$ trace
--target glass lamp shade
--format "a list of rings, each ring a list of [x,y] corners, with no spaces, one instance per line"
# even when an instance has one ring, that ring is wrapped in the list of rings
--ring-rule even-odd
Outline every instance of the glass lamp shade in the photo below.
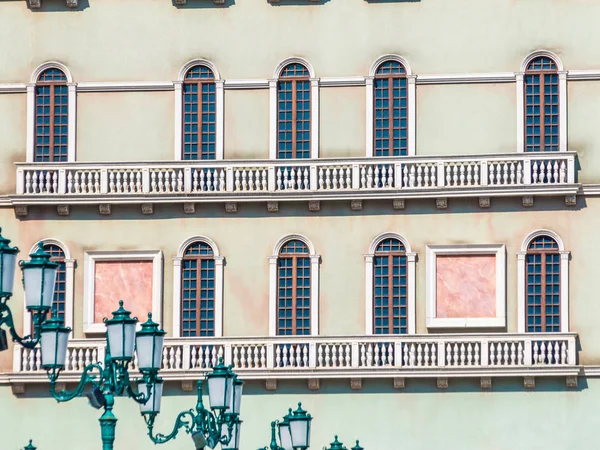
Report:
[[[158,324],[152,321],[152,314],[149,312],[147,321],[141,325],[141,330],[136,333],[136,348],[138,367],[140,371],[157,371],[161,368],[163,344],[165,334],[164,330],[160,329]]]
[[[310,427],[312,416],[302,409],[300,402],[298,408],[289,418],[289,425],[292,445],[295,450],[306,449],[310,446]]]
[[[116,361],[131,361],[133,358],[135,342],[135,327],[138,319],[130,317],[131,313],[123,308],[123,301],[119,300],[119,310],[113,312],[113,318],[104,320],[107,330],[107,350],[110,354],[111,360]]]
[[[210,408],[214,410],[225,410],[229,408],[233,401],[233,382],[235,375],[231,370],[231,368],[224,365],[222,359],[220,359],[217,365],[214,367],[212,372],[206,375],[208,387],[208,391],[210,404]]]
[[[232,430],[231,437],[230,441],[226,444],[221,444],[221,450],[239,450],[239,446],[241,425],[242,422],[240,420],[236,420],[233,425]],[[223,424],[221,428],[221,436],[228,436],[228,428],[226,424]]]
[[[71,330],[69,327],[65,327],[61,319],[55,316],[42,323],[41,332],[41,352],[42,366],[45,370],[60,369],[64,369],[65,366],[69,334]]]
[[[244,382],[240,380],[235,376],[233,383],[232,395],[229,397],[230,399],[228,406],[227,412],[236,415],[240,415],[242,393],[243,389]]]
[[[25,293],[25,305],[28,311],[37,311],[46,312],[51,309],[53,300],[57,273],[59,265],[60,264],[50,261],[50,255],[43,250],[43,243],[40,242],[36,251],[30,255],[31,259],[28,261],[21,261],[20,266],[23,273],[23,282]]]
[[[290,408],[288,415],[284,416],[283,421],[279,423],[278,427],[279,431],[279,436],[281,447],[285,450],[294,450],[291,437],[289,423],[289,418],[292,414],[292,410]]]
[[[140,404],[140,410],[141,414],[156,414],[160,413],[160,408],[163,391],[163,380],[159,378],[153,383],[151,391],[149,400],[144,404]],[[143,392],[146,396],[148,393],[148,384],[144,383],[139,383],[138,388],[139,392]]]
[[[14,283],[14,279],[16,264],[17,253],[19,252],[18,248],[9,246],[10,240],[5,238],[1,234],[1,227],[0,230],[0,297],[8,297],[12,296]]]

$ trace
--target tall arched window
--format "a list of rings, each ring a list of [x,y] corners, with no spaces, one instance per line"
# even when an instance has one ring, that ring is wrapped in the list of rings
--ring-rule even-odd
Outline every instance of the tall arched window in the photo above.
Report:
[[[212,70],[204,65],[196,65],[188,70],[185,76],[182,88],[183,92],[183,137],[182,160],[216,160],[216,136],[217,132],[216,125],[216,89],[215,76]]]
[[[277,263],[277,335],[311,335],[311,261],[307,245],[299,240],[290,240],[281,247]]]
[[[64,72],[57,68],[51,68],[44,70],[38,77],[35,88],[35,113],[34,162],[68,162],[68,113],[69,108],[67,78]]]
[[[192,336],[215,336],[215,330],[215,260],[212,248],[206,242],[194,242],[187,247],[184,253],[181,266],[181,336],[185,337]]]
[[[560,151],[560,139],[559,135],[560,121],[559,80],[558,68],[556,62],[548,56],[540,56],[531,60],[526,69],[524,77],[525,95],[525,152]]]
[[[406,334],[408,330],[408,300],[407,277],[407,255],[403,244],[397,239],[390,238],[382,241],[377,247],[374,255],[373,268],[373,328],[374,334]]]
[[[310,158],[311,152],[311,89],[310,74],[308,68],[299,63],[291,63],[284,68],[280,74],[277,89],[277,159]]]
[[[374,80],[374,156],[404,156],[408,154],[408,107],[407,74],[405,67],[397,61],[391,60],[381,63],[377,69]]]
[[[558,244],[551,236],[542,235],[533,239],[529,244],[526,257],[526,332],[561,332],[561,257]]]
[[[56,310],[58,316],[65,322],[66,302],[66,295],[67,291],[66,282],[66,261],[65,254],[62,248],[54,244],[44,244],[43,248],[45,252],[51,255],[51,261],[55,262],[59,264],[55,286],[55,289],[52,308]]]

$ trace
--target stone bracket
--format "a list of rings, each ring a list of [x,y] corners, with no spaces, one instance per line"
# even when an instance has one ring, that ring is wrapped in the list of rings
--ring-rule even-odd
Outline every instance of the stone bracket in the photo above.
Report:
[[[152,203],[143,203],[141,206],[141,208],[142,214],[147,215],[152,215],[154,212]]]
[[[112,213],[112,211],[111,204],[99,204],[99,213],[102,215],[111,215]]]
[[[266,379],[265,382],[265,389],[269,391],[273,391],[277,389],[277,384],[278,384],[276,379]]]
[[[308,389],[311,390],[319,390],[320,388],[320,379],[310,378],[308,380]]]
[[[185,202],[183,205],[183,209],[185,214],[194,214],[195,212],[195,203],[189,202]]]
[[[489,197],[479,197],[479,207],[482,208],[490,208],[491,206],[491,198]]]
[[[531,376],[525,376],[523,382],[525,390],[526,389],[535,389],[535,377]]]
[[[571,207],[573,207],[577,205],[577,196],[575,195],[569,195],[565,196],[565,205]]]
[[[393,385],[394,389],[404,389],[406,386],[405,378],[403,377],[394,377],[393,381]]]
[[[362,379],[360,378],[351,378],[350,381],[350,386],[352,390],[361,390],[362,388]]]
[[[15,215],[18,217],[26,217],[28,214],[28,206],[26,205],[17,205],[19,206],[15,206]]]
[[[351,200],[350,205],[352,211],[359,211],[363,209],[363,207],[362,200]]]
[[[491,389],[492,387],[492,378],[490,377],[481,377],[480,382],[480,388],[483,389]]]
[[[439,209],[447,209],[448,207],[448,202],[447,198],[436,198],[436,208]]]
[[[569,388],[577,388],[578,386],[578,377],[576,376],[567,376],[566,379],[566,387]]]
[[[236,202],[226,202],[225,205],[225,211],[228,213],[236,213],[238,209],[237,204]]]
[[[60,216],[69,216],[70,214],[70,206],[68,205],[58,205],[57,208],[57,214]]]
[[[194,389],[194,381],[192,380],[182,380],[181,383],[181,388],[183,392],[192,392]]]
[[[279,202],[275,201],[271,201],[267,202],[267,211],[270,212],[278,212],[279,210]]]
[[[522,206],[525,207],[529,208],[534,206],[534,200],[533,196],[526,196],[522,197]]]
[[[310,200],[312,201],[308,201],[308,210],[312,212],[316,212],[320,211],[320,201],[316,200]]]
[[[437,380],[437,388],[440,389],[448,389],[448,384],[449,386],[448,379],[449,378],[443,377],[438,377]]]
[[[405,209],[405,200],[403,199],[394,199],[393,202],[393,209],[396,210],[401,210]]]

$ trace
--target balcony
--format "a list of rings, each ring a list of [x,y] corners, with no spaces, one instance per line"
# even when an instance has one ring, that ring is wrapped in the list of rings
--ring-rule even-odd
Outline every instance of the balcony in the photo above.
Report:
[[[198,379],[202,373],[211,368],[221,356],[244,379],[264,380],[267,388],[276,386],[277,380],[290,379],[308,380],[310,386],[322,379],[349,379],[354,388],[364,378],[393,379],[395,386],[406,378],[433,378],[446,381],[450,378],[481,378],[482,384],[494,377],[523,377],[526,383],[535,383],[535,377],[566,377],[568,386],[576,385],[580,368],[577,364],[576,333],[546,334],[503,334],[402,335],[333,337],[307,336],[256,338],[165,338],[161,376],[166,380],[186,382]],[[105,339],[72,339],[69,344],[66,369],[61,377],[62,382],[72,382],[77,380],[85,365],[104,359]],[[47,382],[45,371],[41,367],[39,350],[28,350],[17,345],[14,349],[13,373],[6,375],[12,385]]]
[[[556,195],[573,196],[577,194],[575,161],[577,153],[571,152],[555,153],[517,153],[474,156],[432,157],[360,158],[305,160],[250,160],[117,163],[17,163],[16,195],[11,197],[12,205],[59,204],[177,203],[210,202],[294,201],[476,197]]]

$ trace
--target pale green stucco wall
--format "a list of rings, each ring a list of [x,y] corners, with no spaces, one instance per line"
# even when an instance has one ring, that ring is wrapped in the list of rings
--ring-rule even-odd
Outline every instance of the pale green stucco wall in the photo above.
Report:
[[[366,100],[365,87],[342,87],[340,88],[321,88],[320,93],[320,139],[320,157],[327,158],[360,157],[366,156],[365,151],[366,129]]]
[[[263,89],[259,90],[229,90],[225,92],[224,121],[226,125],[224,129],[225,136],[224,141],[224,159],[269,159],[269,132],[270,128],[269,117],[269,89]]]
[[[245,385],[241,413],[243,422],[240,450],[254,450],[270,442],[269,422],[280,417],[299,401],[314,417],[312,429],[312,449],[317,450],[331,442],[335,433],[350,448],[358,437],[366,450],[508,450],[593,450],[597,448],[597,406],[600,401],[600,379],[580,379],[580,389],[567,391],[562,380],[537,380],[536,391],[524,391],[521,380],[495,380],[492,391],[481,391],[476,380],[450,380],[449,390],[441,391],[435,387],[435,380],[409,381],[406,390],[393,390],[390,380],[365,380],[361,391],[351,391],[347,381],[321,381],[321,391],[307,391],[305,382],[280,382],[277,391],[266,391],[263,385],[253,382]],[[2,448],[8,450],[22,448],[31,437],[40,450],[96,450],[101,447],[98,420],[100,412],[88,407],[86,399],[78,399],[65,404],[58,404],[41,388],[31,388],[26,397],[16,399],[7,386],[0,387],[0,422],[4,431]],[[151,450],[156,448],[145,435],[146,430],[137,406],[130,399],[117,399],[114,412],[118,419],[115,446],[115,450]],[[165,432],[170,430],[178,412],[195,406],[195,393],[183,393],[173,384],[163,400],[163,408],[156,431]],[[189,437],[184,432],[175,440],[161,447],[174,450],[191,450],[193,446]]]
[[[142,216],[138,206],[113,206],[113,216],[100,216],[95,207],[73,207],[70,217],[58,217],[52,208],[33,208],[26,220],[16,221],[11,210],[2,210],[0,217],[3,233],[24,250],[21,256],[39,239],[51,237],[63,240],[77,261],[75,273],[75,336],[82,337],[83,260],[85,250],[162,250],[164,254],[164,328],[172,331],[172,260],[182,242],[194,235],[204,235],[214,240],[226,262],[224,274],[224,335],[229,336],[268,335],[269,258],[277,241],[286,234],[299,233],[311,240],[322,259],[320,267],[320,334],[325,335],[360,335],[365,333],[365,291],[364,256],[375,237],[384,232],[398,232],[407,239],[418,256],[417,269],[417,332],[425,334],[425,286],[426,264],[425,252],[427,244],[507,244],[507,303],[508,331],[517,332],[517,254],[524,238],[534,230],[548,228],[558,233],[572,254],[570,265],[570,329],[579,333],[581,341],[580,363],[595,364],[600,362],[600,333],[596,318],[600,312],[593,280],[597,271],[596,256],[600,246],[595,239],[589,239],[597,232],[598,220],[595,213],[599,200],[594,198],[580,199],[578,208],[565,210],[562,199],[536,199],[534,209],[523,209],[518,198],[504,200],[492,199],[492,210],[479,210],[476,199],[460,200],[450,198],[448,210],[436,210],[434,200],[408,201],[406,211],[392,211],[391,202],[365,202],[363,212],[351,213],[347,202],[323,202],[320,213],[309,213],[305,203],[280,203],[280,213],[267,213],[264,204],[240,204],[238,214],[226,214],[222,205],[198,205],[195,215],[184,215],[180,205],[155,205],[154,216]],[[20,289],[11,303],[21,305]],[[17,322],[21,324],[21,309],[18,305],[16,312]],[[10,368],[10,359],[6,359],[5,369]]]

